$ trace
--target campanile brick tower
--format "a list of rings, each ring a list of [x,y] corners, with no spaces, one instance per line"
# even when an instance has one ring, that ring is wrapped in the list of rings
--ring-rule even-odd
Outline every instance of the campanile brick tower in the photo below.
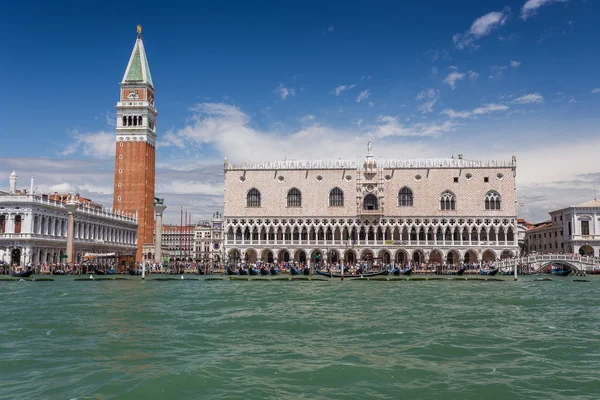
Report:
[[[116,152],[113,207],[115,211],[138,214],[139,222],[136,261],[141,261],[143,244],[153,244],[154,220],[153,204],[155,191],[155,152],[157,111],[154,106],[154,96],[155,92],[145,52],[141,34],[141,26],[137,25],[137,38],[121,84],[120,100],[117,104]]]

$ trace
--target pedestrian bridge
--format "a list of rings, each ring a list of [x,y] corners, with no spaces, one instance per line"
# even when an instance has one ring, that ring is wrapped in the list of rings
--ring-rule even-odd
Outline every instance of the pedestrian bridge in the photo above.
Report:
[[[541,272],[544,268],[548,268],[553,264],[560,264],[570,267],[574,272],[591,273],[600,268],[600,261],[594,257],[577,255],[557,254],[538,254],[524,257],[505,259],[498,263],[501,269],[514,269],[515,260],[520,269],[526,273],[532,273]]]

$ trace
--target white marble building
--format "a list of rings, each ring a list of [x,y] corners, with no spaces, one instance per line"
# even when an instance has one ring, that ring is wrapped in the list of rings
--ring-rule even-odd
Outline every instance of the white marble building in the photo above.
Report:
[[[550,212],[551,220],[541,226],[528,230],[526,240],[528,253],[566,253],[600,257],[600,201],[594,200]]]
[[[461,158],[406,160],[386,160],[374,158],[370,146],[366,158],[355,161],[283,161],[249,165],[231,165],[225,159],[224,168],[225,184],[224,217],[225,246],[227,261],[256,261],[279,262],[291,260],[307,263],[316,261],[343,262],[406,263],[411,262],[449,264],[489,261],[518,254],[516,195],[516,158],[504,161],[472,161]]]
[[[17,174],[13,172],[10,179],[10,191],[0,193],[0,261],[15,264],[25,265],[30,263],[34,265],[62,263],[66,263],[67,229],[67,221],[68,215],[63,196],[58,194],[50,195],[33,195],[33,181],[30,189],[17,190]],[[137,220],[135,215],[124,215],[114,214],[95,202],[81,202],[74,216],[74,228],[75,258],[76,262],[81,261],[86,253],[116,253],[117,256],[134,255],[137,247]]]
[[[223,217],[218,211],[212,217],[211,221],[207,221],[197,224],[194,229],[194,259],[198,262],[202,262],[219,263],[223,258]]]

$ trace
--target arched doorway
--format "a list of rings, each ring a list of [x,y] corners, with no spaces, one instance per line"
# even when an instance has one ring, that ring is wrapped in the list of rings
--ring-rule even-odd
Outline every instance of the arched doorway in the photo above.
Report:
[[[241,260],[240,252],[236,249],[231,249],[228,254],[229,262],[235,264],[239,263]]]
[[[581,246],[579,250],[579,254],[582,256],[594,256],[594,250],[592,246],[588,245],[583,245],[585,246]]]
[[[478,262],[478,258],[477,253],[473,250],[468,250],[465,254],[464,258],[464,262],[465,264],[476,263]]]
[[[288,250],[282,249],[284,250],[280,250],[278,256],[278,261],[281,262],[289,262],[290,260],[290,254]]]
[[[483,253],[482,258],[483,262],[492,262],[496,260],[496,256],[494,252],[490,250],[487,250]]]
[[[391,257],[390,253],[386,250],[382,250],[379,254],[379,260],[385,265],[390,264],[391,262]]]
[[[15,264],[20,265],[21,261],[21,249],[17,248],[16,248],[11,251],[11,264]]]
[[[295,256],[295,261],[299,263],[306,264],[306,252],[303,250],[297,250]]]
[[[412,258],[413,263],[418,264],[422,264],[424,261],[424,254],[421,250],[417,250],[413,253]]]
[[[257,262],[257,258],[258,259],[256,251],[252,249],[248,249],[245,254],[245,261],[252,264]]]
[[[354,264],[356,261],[356,257],[355,252],[351,250],[347,250],[344,255],[344,262],[347,264]]]
[[[272,251],[268,249],[266,249],[262,251],[261,257],[261,261],[268,263],[273,263],[274,256]]]
[[[365,249],[361,254],[361,260],[362,262],[366,262],[369,266],[370,265],[373,263],[374,256],[372,251],[368,249]]]
[[[323,260],[323,255],[321,251],[319,250],[314,250],[311,254],[311,261],[316,264],[319,265],[320,265]]]
[[[442,262],[442,255],[440,251],[438,250],[434,250],[430,253],[429,258],[429,263],[441,264]]]
[[[395,259],[395,263],[403,265],[407,263],[408,261],[408,257],[407,253],[403,250],[399,250],[396,252]]]
[[[509,250],[504,250],[503,252],[502,250],[501,256],[500,258],[504,260],[505,259],[513,258],[514,256],[513,252]]]
[[[334,264],[339,263],[339,255],[337,251],[335,250],[329,250],[328,255],[328,262]]]
[[[446,260],[446,264],[451,265],[458,265],[459,263],[460,257],[457,251],[455,250],[451,250],[447,255]]]

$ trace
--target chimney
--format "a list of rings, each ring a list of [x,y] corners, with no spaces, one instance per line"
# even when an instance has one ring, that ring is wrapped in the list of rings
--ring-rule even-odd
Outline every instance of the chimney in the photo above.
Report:
[[[463,154],[458,154],[458,159],[461,160],[463,159]]]

